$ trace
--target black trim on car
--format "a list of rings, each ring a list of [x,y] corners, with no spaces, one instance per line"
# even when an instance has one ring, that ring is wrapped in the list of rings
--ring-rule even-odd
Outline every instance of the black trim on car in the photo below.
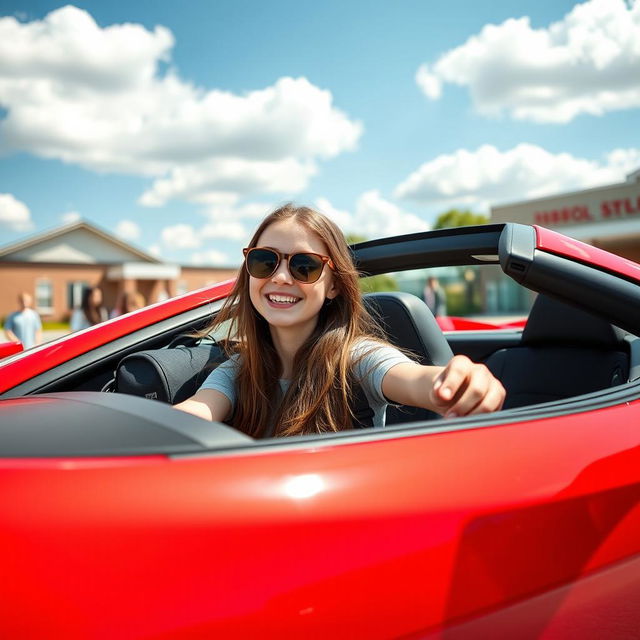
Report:
[[[348,445],[368,442],[455,432],[463,430],[512,425],[586,413],[632,402],[637,402],[640,398],[640,381],[564,400],[560,400],[497,412],[454,419],[443,419],[394,425],[381,428],[346,430],[340,432],[266,439],[252,441],[249,446],[253,452],[256,448],[270,451],[286,451],[334,446],[342,444]],[[200,453],[190,453],[171,455],[176,458],[193,457],[214,457],[220,454],[236,453],[229,449]],[[245,449],[236,452],[243,453]]]
[[[493,353],[500,349],[515,347],[520,345],[522,338],[522,329],[497,329],[487,331],[479,330],[445,332],[445,336],[454,354],[463,354],[467,356],[472,360],[479,362],[483,361]]]
[[[640,381],[566,400],[562,400],[505,411],[449,420],[426,421],[369,429],[346,430],[341,432],[256,440],[224,424],[209,422],[177,410],[166,404],[134,396],[93,392],[67,392],[29,396],[27,405],[16,399],[0,400],[4,420],[0,430],[0,449],[3,458],[26,458],[129,457],[163,455],[178,459],[186,457],[212,457],[261,450],[294,450],[412,437],[531,422],[595,411],[638,400],[640,396]]]
[[[640,294],[640,285],[611,274],[557,255],[536,250],[533,261],[521,283],[528,288],[557,298],[564,302],[569,303],[606,319],[615,325],[635,335],[640,334],[640,306],[638,302]],[[562,278],[557,277],[562,272]]]
[[[428,267],[459,265],[487,264],[489,262],[473,257],[479,255],[492,256],[497,255],[499,239],[504,228],[504,223],[425,232],[376,240],[355,244],[352,248],[356,268],[365,276]]]
[[[0,430],[0,451],[3,458],[95,457],[157,455],[203,452],[213,449],[241,446],[253,442],[250,437],[223,424],[207,422],[186,413],[177,414],[177,410],[165,404],[129,395],[94,392],[67,392],[31,396],[26,404],[18,399],[0,400],[3,418]]]

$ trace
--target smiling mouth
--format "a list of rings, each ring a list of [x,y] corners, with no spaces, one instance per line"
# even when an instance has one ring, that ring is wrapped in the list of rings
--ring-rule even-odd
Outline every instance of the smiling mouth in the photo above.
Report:
[[[281,294],[267,294],[266,297],[269,302],[273,305],[282,306],[291,306],[299,302],[300,298],[294,296]]]

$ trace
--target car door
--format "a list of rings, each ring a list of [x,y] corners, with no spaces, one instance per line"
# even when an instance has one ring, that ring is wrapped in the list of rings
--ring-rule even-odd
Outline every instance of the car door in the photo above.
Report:
[[[201,454],[3,461],[0,467],[3,507],[0,517],[0,554],[8,580],[2,584],[1,626],[7,633],[55,634],[66,637],[113,637],[125,631],[129,637],[427,637],[479,637],[491,630],[491,637],[558,637],[568,629],[579,629],[582,637],[614,636],[638,627],[640,584],[638,564],[640,514],[637,475],[640,459],[636,427],[640,418],[638,401],[625,401],[620,389],[597,403],[527,414],[508,413],[417,426],[258,442]]]

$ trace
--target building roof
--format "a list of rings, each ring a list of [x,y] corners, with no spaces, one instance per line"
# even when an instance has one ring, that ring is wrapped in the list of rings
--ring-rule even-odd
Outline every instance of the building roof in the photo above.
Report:
[[[606,184],[568,192],[552,193],[547,195],[534,198],[491,205],[490,209],[492,219],[495,212],[506,210],[519,206],[535,205],[554,201],[566,198],[567,199],[579,196],[588,196],[618,189],[634,189],[636,185],[635,183],[640,182],[640,169],[639,169],[627,175],[625,181],[611,184]]]
[[[628,174],[626,178],[627,182],[640,182],[640,168],[637,169],[629,174]]]
[[[85,264],[108,264],[126,261],[143,262],[158,264],[163,261],[123,241],[110,233],[84,221],[78,221],[27,238],[0,248],[0,261],[47,262]]]

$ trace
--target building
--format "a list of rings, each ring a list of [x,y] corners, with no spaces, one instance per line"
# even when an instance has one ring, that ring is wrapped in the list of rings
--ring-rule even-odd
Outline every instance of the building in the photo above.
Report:
[[[491,207],[491,222],[512,222],[542,226],[556,230],[568,236],[640,263],[640,169],[628,175],[625,182],[611,185],[499,206]],[[533,298],[519,286],[496,269],[495,273],[488,275],[481,284],[487,313],[527,312]]]
[[[640,263],[640,169],[627,176],[626,182],[591,189],[495,207],[491,207],[491,222],[515,222],[540,225],[556,230],[568,236]]]
[[[226,268],[182,266],[167,263],[128,244],[107,232],[81,220],[26,239],[0,249],[0,319],[15,310],[18,293],[25,291],[33,294],[37,311],[45,321],[67,321],[72,309],[80,304],[83,287],[98,286],[102,289],[105,307],[113,309],[120,293],[126,291],[138,291],[148,304],[236,276],[238,269]]]

